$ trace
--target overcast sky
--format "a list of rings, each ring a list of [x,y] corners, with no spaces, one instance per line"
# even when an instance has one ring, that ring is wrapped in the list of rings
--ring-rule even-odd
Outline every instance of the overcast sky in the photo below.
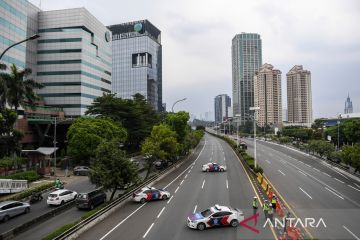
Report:
[[[263,63],[269,63],[282,71],[283,91],[283,105],[286,106],[286,73],[294,64],[300,64],[312,72],[313,111],[316,118],[333,116],[344,110],[344,103],[348,93],[353,101],[354,111],[360,112],[360,0],[280,0],[272,1],[266,0],[128,0],[42,0],[41,10],[51,10],[67,8],[84,7],[88,10],[106,26],[136,20],[147,19],[160,29],[162,33],[163,57],[163,97],[169,111],[172,103],[178,99],[188,97],[187,101],[178,104],[175,110],[186,110],[198,116],[209,110],[213,111],[214,97],[219,94],[225,93],[232,97],[231,54],[231,41],[235,34],[243,32],[259,33],[262,39],[263,51]],[[39,7],[40,0],[29,0]]]

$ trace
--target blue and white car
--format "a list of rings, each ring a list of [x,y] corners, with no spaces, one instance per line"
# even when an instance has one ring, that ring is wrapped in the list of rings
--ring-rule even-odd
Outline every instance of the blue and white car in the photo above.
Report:
[[[235,209],[230,207],[224,206],[215,205],[215,206],[209,208],[201,212],[197,212],[188,216],[187,221],[187,226],[193,229],[197,229],[201,231],[207,228],[227,226],[237,227],[240,222],[244,220],[244,215],[242,211],[236,208]]]
[[[134,193],[132,197],[133,201],[142,203],[142,204],[148,201],[159,200],[165,200],[169,198],[170,198],[170,192],[167,191],[162,189],[157,189],[153,187],[145,187]]]

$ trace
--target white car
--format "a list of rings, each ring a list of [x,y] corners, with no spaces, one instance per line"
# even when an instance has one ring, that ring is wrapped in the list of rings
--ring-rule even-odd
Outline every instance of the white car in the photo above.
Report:
[[[202,171],[205,172],[222,172],[226,171],[226,166],[220,165],[216,163],[207,163],[202,166]]]
[[[134,193],[133,194],[133,201],[137,202],[144,203],[147,201],[158,200],[165,200],[169,198],[170,198],[170,192],[166,191],[162,189],[157,189],[153,187],[145,187]]]
[[[216,227],[228,226],[237,227],[240,222],[244,220],[244,215],[242,211],[236,208],[235,209],[230,207],[216,205],[201,212],[199,212],[189,215],[187,219],[187,226],[193,229],[204,230],[207,228]]]
[[[57,190],[49,194],[47,201],[47,204],[50,205],[61,205],[68,201],[75,200],[77,196],[77,192],[65,189],[60,189],[62,190]]]

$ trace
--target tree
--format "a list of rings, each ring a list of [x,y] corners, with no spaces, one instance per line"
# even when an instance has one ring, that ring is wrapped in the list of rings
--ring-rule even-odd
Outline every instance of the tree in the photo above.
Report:
[[[146,164],[147,172],[146,178],[149,176],[153,162],[158,159],[163,160],[168,159],[177,155],[179,148],[179,144],[176,138],[176,133],[170,129],[170,127],[164,124],[159,124],[161,125],[154,126],[152,130],[151,135],[147,137],[142,145],[142,153],[149,157]]]
[[[75,158],[75,160],[82,162],[89,163],[90,158],[95,157],[95,151],[98,146],[104,139],[109,141],[113,140],[117,142],[118,146],[125,141],[127,135],[126,131],[122,126],[115,122],[110,119],[104,118],[86,118],[82,117],[75,120],[70,127],[67,134],[68,142],[68,153]]]
[[[0,86],[0,91],[2,95],[0,102],[2,105],[6,102],[10,107],[15,109],[15,112],[21,106],[26,104],[32,107],[39,98],[33,90],[42,88],[43,86],[42,84],[38,83],[31,79],[26,78],[31,74],[31,70],[27,69],[19,70],[13,63],[10,67],[10,73],[2,72],[0,77],[1,81]]]
[[[112,200],[115,194],[116,190],[125,185],[135,183],[138,181],[138,173],[136,165],[126,158],[125,152],[120,150],[119,149],[118,141],[113,139],[112,141],[105,140],[100,143],[95,152],[95,156],[96,156],[92,162],[92,169],[90,172],[90,180],[98,186],[102,186],[104,190],[108,190],[112,192],[111,193],[110,201]]]
[[[177,139],[179,143],[183,143],[183,142],[188,132],[188,128],[189,128],[188,122],[190,118],[189,113],[184,111],[179,111],[181,112],[173,113],[168,113],[166,117],[166,124],[175,132],[176,132]]]
[[[350,119],[352,120],[348,120],[343,123],[344,125],[344,132],[345,136],[349,143],[353,144],[360,141],[360,119]]]
[[[334,146],[330,143],[326,141],[322,140],[312,140],[310,141],[309,142],[308,149],[314,153],[316,152],[318,154],[322,157],[325,156],[330,157],[330,156],[334,150]]]
[[[135,151],[139,150],[141,142],[143,142],[146,137],[150,135],[153,126],[159,123],[160,119],[159,115],[141,94],[135,94],[132,99],[126,99],[116,98],[114,94],[104,94],[103,96],[95,99],[91,106],[89,106],[86,112],[87,115],[94,115],[98,117],[108,117],[117,122],[121,123],[123,127],[125,127],[128,133],[128,137],[125,143],[127,149],[131,151]]]
[[[20,151],[20,146],[19,142],[23,136],[22,132],[18,131],[19,130],[14,129],[14,125],[17,119],[17,115],[15,111],[9,109],[3,108],[1,109],[0,110],[0,157],[7,156]]]

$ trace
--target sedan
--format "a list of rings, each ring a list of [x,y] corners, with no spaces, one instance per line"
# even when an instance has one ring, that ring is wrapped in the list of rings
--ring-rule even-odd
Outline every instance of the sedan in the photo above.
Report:
[[[68,190],[66,189],[60,189],[62,190],[57,190],[49,194],[47,201],[47,204],[50,205],[61,205],[68,201],[75,200],[77,196],[77,192]]]
[[[0,203],[0,220],[4,221],[4,222],[8,221],[11,217],[17,216],[17,215],[30,212],[30,204],[22,202],[14,201],[5,201]]]
[[[73,174],[78,176],[80,175],[85,176],[89,174],[90,170],[90,168],[86,166],[76,166],[75,168],[74,166],[73,173]]]
[[[207,163],[202,166],[202,171],[205,172],[222,172],[226,171],[226,166],[220,165],[216,163]]]
[[[170,197],[170,193],[169,192],[162,189],[157,189],[153,187],[145,187],[134,193],[133,194],[133,201],[137,202],[144,203],[147,201],[160,200],[165,200],[169,198]]]

